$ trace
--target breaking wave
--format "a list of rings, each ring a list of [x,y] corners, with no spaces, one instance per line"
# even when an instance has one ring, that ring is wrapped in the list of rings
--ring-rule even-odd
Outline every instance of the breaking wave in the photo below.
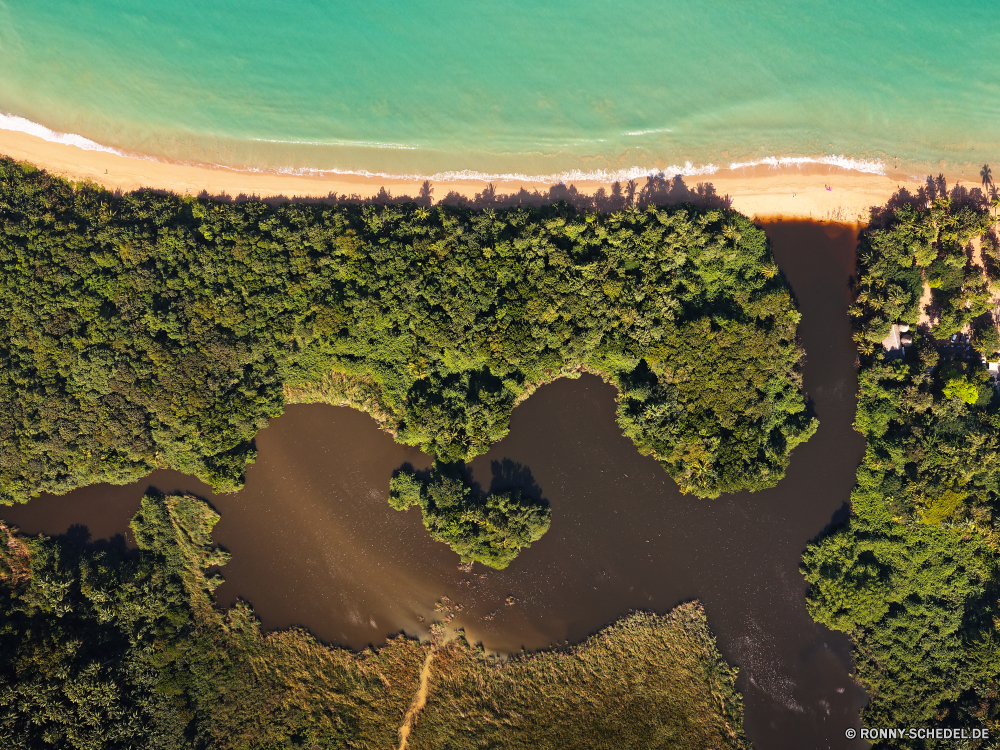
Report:
[[[530,174],[523,172],[496,173],[473,170],[454,170],[423,174],[344,169],[235,167],[221,164],[208,164],[212,168],[243,172],[317,176],[340,175],[407,181],[508,183],[513,182],[543,183],[596,182],[604,183],[625,182],[659,176],[663,178],[714,175],[724,168],[714,164],[695,165],[689,162],[656,169],[637,166],[613,170],[574,170],[545,174]],[[20,116],[0,113],[0,129],[22,132],[49,142],[73,146],[88,151],[100,151],[124,157],[154,161],[164,160],[103,145],[80,135],[58,132]],[[727,168],[734,171],[759,166],[777,168],[815,164],[832,166],[868,174],[885,175],[885,164],[879,160],[860,159],[839,155],[814,157],[767,157],[752,161],[730,163]],[[418,148],[406,144],[344,141],[316,142],[274,141],[267,142],[309,145],[352,146],[412,150]]]
[[[157,161],[151,157],[124,151],[116,148],[105,146],[80,135],[54,131],[45,126],[22,117],[0,112],[0,129],[25,133],[49,142],[73,146],[89,151],[100,151],[130,158],[144,159]]]

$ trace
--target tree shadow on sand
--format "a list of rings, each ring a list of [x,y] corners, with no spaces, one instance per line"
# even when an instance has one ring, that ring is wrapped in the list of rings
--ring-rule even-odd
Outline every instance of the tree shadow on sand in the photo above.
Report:
[[[691,204],[701,208],[727,208],[731,202],[728,196],[720,196],[716,192],[713,184],[705,182],[698,183],[692,188],[687,185],[681,175],[670,177],[661,172],[647,177],[642,185],[635,180],[613,183],[609,191],[601,186],[592,194],[583,193],[573,184],[557,184],[544,191],[529,191],[523,188],[513,193],[500,193],[493,184],[471,198],[450,191],[442,200],[443,204],[470,208],[531,206],[535,207],[562,201],[579,210],[594,210],[604,212],[614,212],[633,205],[637,206]]]
[[[936,177],[928,175],[924,184],[914,193],[905,187],[900,189],[884,204],[870,207],[869,225],[873,228],[885,228],[898,210],[908,205],[919,211],[928,208],[932,202],[940,198],[951,198],[954,209],[968,206],[981,210],[989,206],[993,197],[997,195],[997,188],[991,184],[984,183],[983,188],[975,187],[970,189],[963,185],[956,185],[949,191],[946,179],[942,173]]]
[[[443,205],[479,209],[485,208],[534,207],[564,202],[579,210],[590,210],[612,212],[631,206],[642,208],[649,206],[689,204],[702,209],[730,207],[731,197],[718,195],[711,182],[699,182],[690,187],[681,175],[669,177],[663,171],[649,175],[642,181],[614,182],[609,189],[601,186],[591,195],[570,184],[561,183],[544,190],[527,191],[524,187],[510,193],[504,193],[492,182],[471,198],[452,190],[447,193],[437,202]],[[276,195],[263,198],[255,195],[243,194],[232,196],[226,193],[215,194],[204,191],[193,197],[228,203],[237,203],[256,200],[275,206],[287,203],[325,205],[338,204],[367,204],[380,205],[401,204],[434,205],[435,186],[429,181],[424,181],[415,196],[406,194],[395,195],[383,186],[375,195],[366,197],[358,194],[341,194],[331,193],[324,197],[307,197]],[[165,195],[171,191],[152,189],[139,191]],[[116,198],[124,194],[120,191],[115,191]]]

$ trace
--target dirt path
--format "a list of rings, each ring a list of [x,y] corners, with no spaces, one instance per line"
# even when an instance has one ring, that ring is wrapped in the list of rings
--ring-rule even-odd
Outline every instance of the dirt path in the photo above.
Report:
[[[418,689],[414,696],[403,722],[398,731],[400,742],[397,750],[406,750],[409,735],[419,713],[425,705],[427,700],[431,670],[431,665],[436,651],[436,647],[433,643],[422,667]]]

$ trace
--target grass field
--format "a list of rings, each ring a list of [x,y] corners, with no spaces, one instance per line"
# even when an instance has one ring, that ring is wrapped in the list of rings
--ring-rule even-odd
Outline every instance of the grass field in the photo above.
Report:
[[[368,750],[451,748],[568,749],[749,748],[742,734],[742,703],[734,688],[735,671],[722,660],[699,603],[684,603],[665,616],[633,612],[580,645],[506,658],[491,657],[461,637],[445,642],[439,625],[431,644],[394,636],[379,648],[359,653],[321,643],[301,629],[264,633],[248,605],[221,611],[210,597],[220,578],[205,573],[229,557],[211,545],[211,531],[219,516],[197,497],[149,494],[131,523],[139,550],[77,546],[63,539],[27,538],[0,524],[0,739],[6,747],[125,748],[354,748]]]

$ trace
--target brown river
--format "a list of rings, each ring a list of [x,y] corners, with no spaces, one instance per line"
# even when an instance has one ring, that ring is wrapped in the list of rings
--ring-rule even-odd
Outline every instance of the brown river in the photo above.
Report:
[[[817,435],[794,451],[787,477],[773,490],[702,500],[682,495],[654,459],[641,456],[615,423],[615,390],[592,375],[547,385],[514,411],[509,435],[471,465],[474,477],[484,489],[495,483],[529,485],[552,504],[550,531],[505,570],[458,570],[458,559],[447,546],[429,541],[416,508],[400,514],[386,503],[390,474],[405,463],[426,469],[430,458],[416,450],[398,445],[366,415],[343,407],[294,405],[257,436],[258,462],[249,468],[245,489],[233,495],[214,495],[200,481],[164,470],[131,487],[91,486],[61,497],[43,496],[22,507],[0,509],[0,516],[29,533],[61,534],[83,525],[94,540],[124,534],[146,488],[188,491],[208,499],[222,516],[213,538],[233,554],[216,597],[222,607],[248,600],[268,630],[301,625],[324,641],[356,648],[379,644],[392,632],[425,637],[442,596],[463,607],[452,624],[492,651],[511,652],[580,640],[635,608],[664,613],[685,600],[701,599],[724,657],[740,670],[738,685],[744,697],[746,733],[758,750],[800,750],[848,747],[844,729],[859,726],[858,713],[867,696],[850,678],[850,646],[846,638],[814,623],[807,614],[799,562],[804,547],[833,521],[843,519],[865,443],[852,429],[856,392],[855,356],[847,317],[848,279],[853,268],[856,228],[807,222],[781,222],[765,225],[776,259],[794,291],[803,318],[799,333],[807,352],[804,383],[821,423]]]

